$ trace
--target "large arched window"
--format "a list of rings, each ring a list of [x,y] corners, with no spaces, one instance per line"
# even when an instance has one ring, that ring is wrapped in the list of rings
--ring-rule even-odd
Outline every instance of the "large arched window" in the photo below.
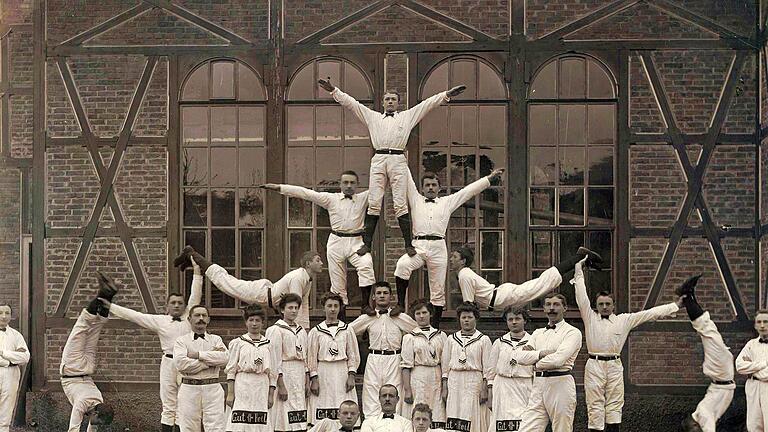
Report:
[[[555,263],[573,254],[581,244],[602,254],[608,266],[607,272],[588,274],[588,285],[593,293],[603,290],[611,290],[611,278],[615,191],[616,95],[615,84],[606,68],[591,57],[580,55],[567,55],[552,60],[539,69],[531,83],[528,108],[530,269],[533,277]],[[571,297],[568,301],[574,301],[572,288],[563,291]]]
[[[444,193],[452,193],[481,177],[489,174],[493,169],[506,166],[508,102],[505,86],[499,74],[492,66],[475,57],[455,57],[438,65],[430,72],[422,86],[420,100],[460,84],[467,85],[467,90],[449,103],[436,109],[421,121],[420,136],[421,174],[427,171],[435,172],[438,176]],[[472,267],[481,275],[497,285],[504,277],[504,238],[506,206],[506,187],[494,185],[469,201],[452,215],[447,236],[449,251],[463,245],[469,245],[475,252],[475,261]],[[449,283],[448,307],[453,308],[461,302],[461,294],[456,283]]]
[[[372,148],[367,129],[354,115],[335,102],[329,93],[318,87],[317,82],[320,78],[326,79],[362,103],[370,106],[372,102],[372,88],[363,73],[351,63],[341,59],[324,57],[312,60],[301,67],[291,79],[286,100],[286,171],[285,182],[317,190],[338,191],[340,173],[346,169],[358,172],[361,188],[367,188]],[[288,198],[287,226],[288,230],[288,260],[290,269],[297,268],[302,254],[309,250],[317,250],[327,266],[325,250],[331,228],[328,213],[322,208],[300,199]],[[359,306],[360,300],[356,271],[350,265],[347,281],[350,304]],[[328,274],[325,270],[316,279],[314,292],[317,297],[331,288]]]
[[[249,280],[261,278],[263,265],[264,211],[263,191],[254,188],[265,181],[265,116],[266,106],[265,93],[261,80],[251,68],[239,61],[228,59],[216,59],[200,64],[191,72],[183,85],[180,100],[182,146],[180,171],[182,191],[182,240],[241,278]],[[238,306],[236,300],[225,295],[208,282],[204,294],[204,304],[213,309],[230,309]],[[191,270],[185,276],[185,288],[191,284]]]

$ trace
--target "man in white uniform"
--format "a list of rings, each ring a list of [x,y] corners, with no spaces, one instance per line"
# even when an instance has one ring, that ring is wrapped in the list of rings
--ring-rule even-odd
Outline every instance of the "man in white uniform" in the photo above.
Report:
[[[297,322],[301,327],[309,328],[309,295],[311,290],[313,277],[319,274],[322,270],[323,263],[318,253],[314,251],[305,252],[301,257],[300,267],[285,274],[281,279],[274,283],[266,279],[247,281],[239,279],[231,275],[219,265],[213,264],[190,246],[186,246],[176,260],[180,269],[185,268],[191,257],[200,266],[201,270],[216,287],[225,294],[247,303],[265,305],[273,310],[285,294],[292,293],[302,297],[302,305]]]
[[[583,267],[586,263],[587,257],[576,264],[572,282],[575,286],[575,296],[584,325],[589,356],[585,368],[584,385],[589,421],[589,430],[618,432],[620,428],[624,396],[623,367],[621,360],[621,352],[630,331],[641,324],[659,319],[676,313],[682,305],[683,299],[678,297],[677,303],[673,302],[635,313],[614,314],[614,303],[611,294],[607,292],[600,292],[596,298],[597,311],[592,310],[585,283]]]
[[[30,354],[22,334],[9,326],[12,312],[10,303],[0,303],[0,432],[9,432],[17,399],[21,376],[20,368],[29,362]]]
[[[474,258],[474,252],[467,247],[460,247],[452,252],[449,261],[451,270],[457,273],[458,281],[464,301],[475,302],[480,309],[497,310],[503,310],[511,306],[521,306],[554,290],[562,283],[564,275],[573,269],[575,265],[580,259],[588,257],[588,261],[591,266],[597,268],[603,260],[598,254],[584,247],[580,247],[575,255],[546,270],[538,277],[518,285],[511,283],[503,283],[497,287],[480,276],[471,269]]]
[[[360,416],[360,410],[358,405],[355,401],[347,400],[340,404],[339,409],[338,419],[325,418],[321,420],[310,429],[309,432],[353,432],[356,424],[357,426]]]
[[[548,320],[546,327],[535,330],[528,343],[518,355],[517,362],[524,365],[534,365],[535,374],[533,389],[526,408],[523,413],[519,431],[526,432],[543,431],[551,421],[553,432],[571,432],[573,428],[573,421],[576,404],[576,390],[572,371],[574,363],[582,344],[582,333],[563,319],[567,306],[566,298],[561,294],[551,293],[544,297],[544,307]]]
[[[202,423],[205,432],[224,432],[226,427],[225,402],[225,394],[219,376],[220,369],[227,364],[229,355],[227,347],[219,336],[207,332],[207,327],[211,320],[206,307],[194,304],[189,311],[189,320],[192,331],[181,336],[176,339],[173,352],[175,364],[182,377],[178,395],[178,423],[182,432],[200,432]]]
[[[91,375],[95,373],[97,364],[96,358],[97,348],[101,330],[108,320],[109,310],[102,305],[101,298],[110,302],[118,290],[111,278],[98,273],[98,279],[100,287],[97,295],[80,314],[64,346],[60,367],[61,383],[65,394],[72,407],[69,424],[68,432],[80,432],[82,423],[87,422],[89,432],[97,430],[91,426],[106,425],[111,424],[114,414],[113,408],[104,403],[101,392],[94,383]]]
[[[369,303],[371,287],[375,281],[372,258],[369,251],[361,255],[356,254],[364,245],[362,237],[364,220],[368,204],[368,191],[356,193],[358,185],[358,175],[353,171],[344,171],[340,177],[341,193],[319,192],[299,186],[287,185],[263,184],[263,188],[277,191],[286,196],[307,200],[327,210],[332,230],[327,242],[326,248],[332,292],[341,295],[343,303],[338,319],[346,322],[346,307],[349,303],[347,291],[347,260],[356,268],[362,297],[362,305],[365,310],[370,309]]]
[[[503,167],[493,170],[490,174],[466,186],[457,192],[443,197],[437,197],[440,190],[439,180],[434,173],[425,173],[421,180],[422,196],[409,173],[406,179],[408,190],[408,200],[413,219],[413,228],[415,255],[405,254],[398,260],[395,271],[398,300],[403,308],[411,273],[426,264],[429,278],[430,301],[433,306],[432,326],[438,329],[445,302],[445,284],[447,272],[448,256],[445,236],[452,213],[467,201],[490,186],[492,180],[500,178],[504,171]]]
[[[683,302],[693,327],[701,337],[704,353],[703,372],[711,381],[706,393],[694,412],[683,420],[681,425],[683,432],[715,432],[718,419],[723,415],[730,405],[735,388],[733,355],[725,344],[715,324],[710,318],[709,313],[704,311],[698,303],[695,294],[695,287],[701,275],[690,278],[674,292],[679,296],[684,296]]]
[[[393,385],[389,384],[385,384],[380,388],[379,393],[380,413],[366,418],[362,424],[361,428],[361,432],[412,432],[412,425],[410,420],[395,413],[396,408],[399,404],[399,397],[397,388]]]
[[[754,322],[754,327],[758,334],[758,337],[748,341],[736,359],[736,369],[740,374],[749,376],[745,386],[747,405],[747,419],[746,424],[748,432],[763,432],[768,430],[768,309],[757,310]]]
[[[175,341],[178,337],[191,332],[191,327],[188,319],[189,307],[201,303],[203,278],[199,265],[193,261],[194,273],[188,305],[185,305],[184,297],[181,293],[173,292],[167,296],[166,315],[142,313],[114,304],[104,301],[104,306],[114,315],[157,333],[160,340],[162,352],[160,371],[160,397],[162,405],[161,424],[161,432],[172,432],[176,423],[176,416],[178,385],[177,380],[178,373],[173,360],[173,350]]]
[[[362,398],[364,417],[369,418],[380,414],[379,391],[386,384],[390,384],[400,389],[402,381],[400,365],[401,361],[401,347],[403,334],[409,332],[418,325],[409,315],[400,312],[398,307],[392,307],[391,289],[389,283],[381,281],[374,284],[374,299],[377,311],[372,315],[363,314],[350,324],[356,335],[360,336],[367,332],[369,339],[369,354],[367,358],[363,381]],[[401,409],[398,404],[397,410]]]
[[[408,211],[407,192],[407,179],[409,171],[404,153],[411,130],[433,109],[463,92],[467,88],[461,85],[432,96],[406,111],[397,111],[400,101],[399,94],[392,91],[385,92],[383,99],[384,113],[375,112],[332,85],[329,81],[320,79],[318,84],[331,94],[336,101],[356,115],[367,128],[376,154],[371,161],[368,211],[365,220],[364,247],[358,252],[362,255],[370,250],[372,240],[381,211],[385,188],[388,182],[392,191],[394,211],[400,226],[408,254],[412,256],[416,254],[411,243],[411,222]]]

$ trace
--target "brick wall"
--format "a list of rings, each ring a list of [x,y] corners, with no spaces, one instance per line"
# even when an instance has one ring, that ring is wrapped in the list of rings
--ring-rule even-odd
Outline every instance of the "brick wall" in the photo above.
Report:
[[[665,129],[665,124],[654,95],[650,82],[644,69],[643,64],[639,56],[630,56],[630,63],[629,73],[630,85],[630,124],[632,132],[637,133],[662,133]]]
[[[531,39],[536,39],[558,29],[569,23],[585,16],[611,3],[613,0],[566,0],[555,2],[547,0],[531,0],[526,2],[526,34]]]
[[[14,312],[13,317],[18,318],[20,294],[19,286],[20,282],[20,235],[21,174],[19,170],[0,166],[0,200],[3,204],[0,208],[0,254],[3,258],[0,262],[0,299],[10,302]]]
[[[642,226],[664,227],[671,226],[676,219],[686,191],[685,177],[680,167],[675,151],[670,146],[652,145],[637,145],[630,148],[630,185],[632,192],[630,196],[630,219],[634,226]]]

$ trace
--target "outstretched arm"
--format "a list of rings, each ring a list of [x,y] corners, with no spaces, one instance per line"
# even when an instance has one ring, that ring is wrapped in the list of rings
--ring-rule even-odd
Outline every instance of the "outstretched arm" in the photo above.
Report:
[[[450,212],[454,211],[468,200],[481,192],[490,186],[490,181],[495,178],[499,178],[503,174],[504,170],[503,168],[496,168],[491,174],[476,181],[466,186],[457,192],[446,197],[446,198],[450,200]]]
[[[204,278],[200,267],[192,257],[190,257],[194,270],[193,280],[191,286],[190,298],[188,299],[186,308],[180,319],[185,320],[188,318],[190,308],[202,303],[202,293]]]
[[[330,82],[322,79],[317,82],[321,87],[330,92],[335,101],[347,109],[353,112],[360,120],[364,124],[368,126],[369,118],[380,114],[360,103],[351,96],[330,84]]]
[[[658,306],[638,312],[628,314],[628,321],[631,329],[636,327],[646,322],[653,321],[675,314],[679,309],[680,307],[678,303],[673,302],[667,304]]]
[[[587,256],[583,259],[576,263],[574,273],[573,284],[574,282],[576,300],[582,319],[586,325],[590,318],[593,312],[591,308],[591,303],[588,296],[586,288],[583,270],[583,264],[587,261]]]
[[[306,188],[300,186],[280,184],[281,185],[268,183],[258,186],[261,188],[273,190],[287,196],[306,200],[314,203],[324,208],[329,206],[332,194],[325,192],[319,192]]]

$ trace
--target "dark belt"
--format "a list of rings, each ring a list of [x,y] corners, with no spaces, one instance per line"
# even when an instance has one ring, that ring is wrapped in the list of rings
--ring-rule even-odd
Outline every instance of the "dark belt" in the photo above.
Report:
[[[758,378],[753,375],[751,375],[750,374],[749,379],[761,382],[768,382],[768,379],[762,379]]]
[[[203,385],[216,384],[220,383],[220,379],[218,378],[199,379],[189,378],[182,378],[182,384],[195,385]]]
[[[498,289],[499,288],[494,288],[492,296],[490,300],[488,310],[493,312]]]
[[[735,381],[733,380],[722,381],[712,380],[711,382],[712,384],[721,385],[726,385],[735,384]]]
[[[81,375],[62,375],[61,378],[79,378],[88,377],[91,375],[87,374],[83,374]]]
[[[9,365],[5,367],[16,367],[20,366],[17,364],[9,363]]]
[[[174,358],[173,354],[163,354],[163,356],[168,358],[172,359]]]
[[[268,290],[267,295],[267,300],[268,306],[270,309],[274,309],[272,298],[272,289],[273,288],[269,287],[266,289]]]
[[[374,151],[377,154],[387,154],[400,155],[404,154],[404,150],[390,149],[379,149]]]
[[[535,374],[536,377],[553,377],[569,375],[571,374],[571,371],[536,371]]]
[[[369,353],[371,354],[384,355],[393,355],[400,354],[402,350],[383,350],[369,349]]]
[[[362,236],[363,232],[364,231],[362,231],[355,233],[343,233],[335,231],[331,231],[331,235],[332,234],[338,237],[355,237]]]
[[[589,358],[592,359],[602,361],[607,361],[618,360],[620,359],[620,355],[611,355],[607,356],[603,355],[589,354]]]
[[[444,237],[431,235],[426,235],[424,236],[414,236],[413,239],[416,240],[432,240],[430,241],[444,240]]]

